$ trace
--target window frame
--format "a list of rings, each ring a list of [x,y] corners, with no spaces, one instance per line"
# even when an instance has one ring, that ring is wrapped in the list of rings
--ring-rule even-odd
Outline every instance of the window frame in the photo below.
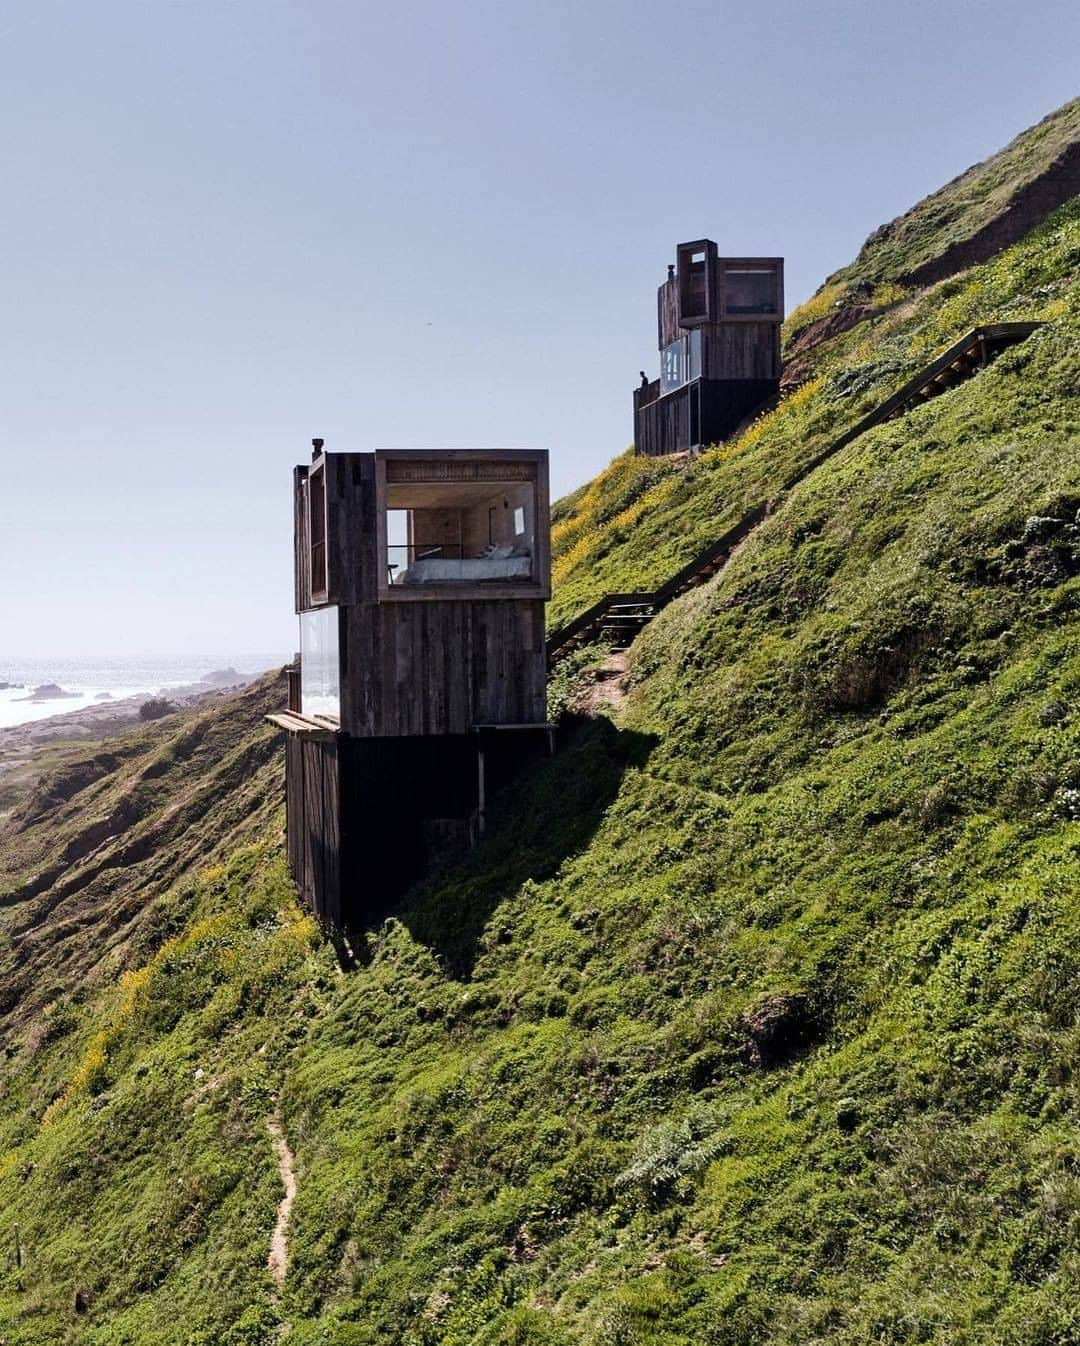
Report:
[[[718,260],[717,277],[719,321],[726,323],[781,323],[784,319],[783,258],[722,258]],[[773,278],[773,295],[775,307],[771,312],[746,313],[729,311],[727,300],[727,276],[729,271],[769,271]]]
[[[307,518],[307,541],[311,604],[325,604],[328,600],[330,589],[329,540],[329,519],[326,462],[325,455],[313,463],[305,479]],[[321,496],[321,569],[322,587],[316,586],[316,547],[320,545],[317,541],[314,525],[316,512],[314,483],[317,477]]]
[[[470,601],[493,599],[546,600],[550,598],[550,512],[547,452],[543,450],[457,450],[409,451],[379,450],[375,451],[375,482],[377,589],[377,602]],[[410,586],[390,584],[386,563],[388,542],[387,513],[389,489],[387,468],[391,462],[423,463],[472,462],[480,464],[513,463],[532,468],[531,484],[533,488],[534,536],[531,579],[504,583],[488,581],[475,583],[457,581]],[[498,489],[498,479],[493,477],[492,486]]]

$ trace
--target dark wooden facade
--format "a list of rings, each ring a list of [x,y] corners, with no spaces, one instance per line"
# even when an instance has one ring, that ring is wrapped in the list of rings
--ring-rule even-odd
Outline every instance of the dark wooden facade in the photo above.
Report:
[[[475,724],[546,722],[546,668],[543,600],[440,600],[426,603],[374,603],[341,610],[341,727],[345,733],[368,736],[396,736],[468,733]]]
[[[302,896],[320,918],[341,925],[340,842],[340,788],[338,762],[338,736],[332,732],[298,728],[286,735],[286,793],[287,845],[290,870]]]
[[[451,859],[474,842],[483,830],[485,801],[513,779],[524,763],[550,752],[549,727],[478,726],[466,735],[359,738],[333,732],[320,733],[299,723],[289,726],[285,715],[274,719],[286,732],[286,785],[288,855],[291,872],[303,899],[323,922],[351,929],[383,918],[406,887],[444,860]]]
[[[665,396],[645,402],[635,390],[635,451],[641,456],[660,456],[693,449],[728,438],[749,417],[777,394],[779,381],[760,379],[718,381],[699,379]]]
[[[657,331],[663,369],[661,379],[645,383],[634,392],[634,442],[637,453],[654,457],[695,448],[728,438],[746,418],[778,393],[781,370],[780,327],[783,315],[783,258],[720,258],[715,243],[706,239],[678,245],[675,263],[658,292]]]
[[[290,693],[290,710],[271,717],[287,734],[288,859],[300,892],[320,917],[336,925],[356,925],[383,914],[395,897],[449,849],[466,845],[482,830],[485,800],[520,764],[548,747],[544,602],[550,591],[547,461],[544,452],[491,450],[317,455],[294,473],[295,602],[303,634],[317,631],[320,681],[313,681],[317,657],[304,653]],[[407,542],[393,541],[391,521],[407,519]]]

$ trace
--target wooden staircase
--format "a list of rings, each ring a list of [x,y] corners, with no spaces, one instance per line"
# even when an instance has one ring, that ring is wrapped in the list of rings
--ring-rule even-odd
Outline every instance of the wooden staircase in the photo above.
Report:
[[[630,645],[638,633],[655,616],[655,608],[652,600],[634,601],[606,605],[598,639],[614,648],[623,649]]]
[[[649,621],[672,600],[707,581],[724,567],[732,551],[780,504],[789,492],[831,457],[872,428],[904,414],[977,373],[1006,348],[1026,339],[1043,324],[1030,321],[986,325],[974,328],[782,484],[775,500],[755,506],[722,536],[701,551],[657,590],[607,594],[572,621],[551,633],[545,645],[550,664],[583,645],[600,641],[625,649]]]

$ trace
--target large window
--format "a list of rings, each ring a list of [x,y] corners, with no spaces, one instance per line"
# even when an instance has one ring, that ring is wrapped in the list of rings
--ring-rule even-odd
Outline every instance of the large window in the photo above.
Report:
[[[724,309],[726,314],[739,315],[771,315],[777,313],[777,274],[774,268],[756,267],[727,267],[724,274],[725,280]]]
[[[686,338],[681,338],[662,349],[661,354],[660,392],[663,396],[682,386],[687,380],[687,347]]]
[[[324,597],[327,591],[325,468],[321,466],[308,474],[308,531],[310,550],[310,566],[311,590],[313,598]]]
[[[689,332],[687,338],[687,381],[691,382],[702,377],[702,333],[700,327]]]
[[[536,460],[426,459],[419,454],[409,458],[391,458],[387,461],[384,504],[385,584],[388,590],[445,585],[526,585],[536,582],[538,509]]]
[[[304,715],[340,718],[339,608],[325,607],[300,614],[301,676],[301,710]]]

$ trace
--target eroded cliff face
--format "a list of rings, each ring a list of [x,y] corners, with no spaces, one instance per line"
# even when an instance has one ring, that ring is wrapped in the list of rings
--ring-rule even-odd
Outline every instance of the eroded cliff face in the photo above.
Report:
[[[984,162],[976,164],[896,219],[880,227],[866,241],[855,260],[829,278],[829,283],[876,285],[889,281],[921,287],[983,262],[1019,240],[1080,191],[1080,99],[1075,99],[1052,113]]]
[[[83,994],[97,983],[98,964],[123,965],[126,949],[147,922],[156,902],[190,871],[228,853],[242,841],[263,835],[281,805],[280,745],[260,715],[280,706],[285,693],[283,677],[274,673],[237,696],[186,711],[157,726],[131,728],[101,742],[49,748],[47,758],[55,760],[0,822],[0,1011],[5,1042],[16,1038],[20,1025],[33,1018],[58,990]]]
[[[867,239],[854,262],[830,276],[816,296],[787,318],[782,388],[792,390],[813,374],[815,348],[911,297],[915,293],[987,261],[1022,239],[1080,193],[1080,100],[1074,100],[1023,133],[997,154],[973,167],[893,221],[883,224]]]
[[[617,702],[589,692],[608,665],[600,649],[559,673],[558,703],[589,707],[589,717],[565,727],[561,751],[493,803],[486,840],[468,858],[412,889],[388,922],[336,947],[298,907],[283,864],[281,747],[261,716],[285,697],[271,678],[222,705],[68,752],[0,825],[0,1247],[10,1255],[18,1223],[24,1265],[0,1255],[0,1334],[9,1343],[316,1343],[441,1346],[915,1341],[1021,1343],[1070,1341],[1079,1315],[1075,997],[1080,873],[1080,458],[1078,440],[1080,207],[1068,205],[1004,253],[807,346],[808,383],[739,439],[689,463],[622,459],[555,510],[556,621],[604,592],[652,588],[975,322],[1036,317],[1046,326],[968,382],[850,444],[792,490],[710,582],[668,606],[630,649]]]
[[[996,215],[968,236],[948,244],[940,254],[915,265],[898,275],[900,282],[909,286],[925,286],[985,261],[1024,237],[1052,213],[1080,193],[1080,142],[1074,141],[1064,147],[1043,171],[1014,192]]]

